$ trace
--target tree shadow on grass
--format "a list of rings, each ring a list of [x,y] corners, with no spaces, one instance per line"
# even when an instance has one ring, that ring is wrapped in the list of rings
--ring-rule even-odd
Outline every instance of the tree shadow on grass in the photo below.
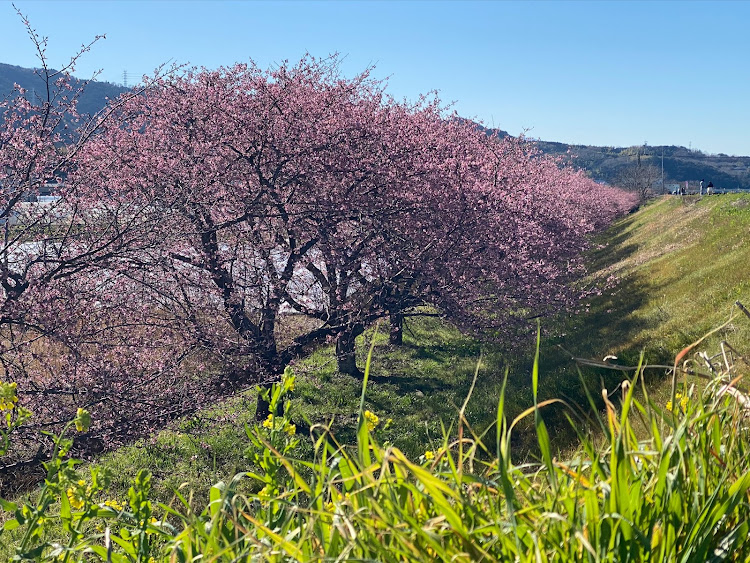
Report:
[[[601,294],[590,299],[586,309],[571,317],[559,327],[559,335],[543,340],[540,361],[539,399],[563,399],[568,405],[555,405],[544,410],[543,415],[558,446],[563,449],[576,442],[577,436],[566,417],[573,408],[573,418],[582,420],[593,415],[586,391],[586,387],[597,408],[603,409],[602,389],[607,389],[610,397],[616,392],[623,379],[632,377],[633,373],[578,365],[573,358],[601,359],[614,352],[618,355],[617,364],[630,366],[638,364],[642,350],[649,343],[634,337],[656,328],[660,322],[657,318],[637,313],[646,309],[652,294],[660,290],[660,285],[631,272],[603,289]],[[617,272],[619,264],[635,256],[639,246],[629,243],[629,230],[634,219],[626,219],[607,233],[606,246],[593,250],[588,257],[589,271],[600,273],[599,284],[607,280],[606,272]],[[649,351],[650,363],[662,363],[670,359]],[[529,428],[523,442],[534,441],[533,428]]]

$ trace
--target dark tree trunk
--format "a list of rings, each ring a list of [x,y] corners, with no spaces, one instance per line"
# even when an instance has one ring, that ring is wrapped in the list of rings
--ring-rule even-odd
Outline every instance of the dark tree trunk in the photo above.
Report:
[[[277,312],[278,308],[267,308],[264,312],[259,328],[259,344],[264,363],[271,365],[274,372],[277,371],[278,364],[282,362],[277,349],[275,334],[275,328]],[[282,373],[285,366],[281,366]]]
[[[359,370],[356,364],[356,352],[355,341],[356,337],[363,333],[364,329],[363,325],[354,325],[353,327],[347,328],[339,334],[336,340],[336,354],[338,369],[340,373],[359,378],[363,377],[363,372]]]
[[[274,333],[275,325],[275,314],[265,315],[260,325],[259,336],[259,358],[265,382],[261,385],[258,397],[255,417],[257,422],[262,422],[271,414],[269,402],[263,397],[266,392],[270,395],[272,385],[280,381],[287,363],[278,350]],[[278,416],[283,415],[283,404],[278,404],[273,415]]]
[[[403,343],[403,338],[404,316],[403,311],[400,310],[396,312],[391,312],[389,316],[390,324],[389,343],[392,345],[401,346]]]

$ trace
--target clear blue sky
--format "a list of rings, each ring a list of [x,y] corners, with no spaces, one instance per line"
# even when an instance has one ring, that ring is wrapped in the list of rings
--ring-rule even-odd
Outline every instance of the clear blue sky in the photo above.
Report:
[[[16,5],[27,15],[38,32],[49,37],[48,55],[53,66],[59,66],[75,49],[98,33],[107,35],[80,64],[76,74],[84,78],[96,69],[102,69],[101,79],[121,84],[126,69],[132,80],[168,61],[212,68],[252,59],[264,68],[283,59],[298,60],[307,52],[320,57],[335,52],[346,57],[344,71],[352,75],[374,64],[376,77],[389,77],[389,93],[414,100],[419,93],[438,90],[444,102],[454,101],[458,113],[517,134],[526,130],[531,137],[564,142],[615,146],[677,144],[712,153],[750,155],[750,3],[740,1],[596,2],[513,2],[383,1],[375,2],[111,1],[89,2],[17,0]],[[36,65],[33,49],[9,1],[0,0],[0,62],[25,66]]]

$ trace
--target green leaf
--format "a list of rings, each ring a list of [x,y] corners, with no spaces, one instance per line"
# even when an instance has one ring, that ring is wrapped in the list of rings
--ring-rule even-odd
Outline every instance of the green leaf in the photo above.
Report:
[[[223,492],[225,488],[225,483],[221,481],[214,485],[210,489],[210,511],[212,518],[218,513],[221,508],[221,503]]]
[[[67,494],[64,493],[60,495],[61,502],[60,515],[63,520],[69,520],[71,516],[71,506]]]
[[[19,527],[20,525],[17,519],[12,519],[5,522],[2,529],[5,531],[10,531],[15,529]]]
[[[359,416],[357,433],[358,451],[360,461],[363,467],[369,467],[372,463],[370,452],[370,438],[366,420],[364,415],[365,409],[364,410],[366,392],[368,383],[373,353],[379,325],[376,325],[368,354],[364,373],[360,403],[359,408]]]

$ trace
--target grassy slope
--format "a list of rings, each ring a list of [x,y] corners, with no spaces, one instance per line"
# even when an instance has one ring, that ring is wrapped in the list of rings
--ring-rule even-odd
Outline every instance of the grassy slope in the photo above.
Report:
[[[612,296],[597,300],[593,318],[581,320],[588,325],[606,328],[606,340],[614,353],[625,352],[629,357],[643,349],[652,360],[670,359],[684,345],[695,340],[728,318],[732,304],[737,300],[750,301],[750,240],[750,198],[746,195],[728,195],[701,198],[693,197],[668,197],[656,201],[620,223],[610,234],[610,247],[595,253],[593,266],[604,273],[617,276],[621,280]],[[747,341],[749,333],[747,323],[740,321],[735,328],[739,332],[734,337]],[[579,346],[603,344],[602,339],[593,334],[586,341],[579,339]]]
[[[636,363],[642,349],[651,363],[671,361],[677,351],[727,319],[732,303],[739,298],[750,306],[750,243],[750,196],[726,196],[698,199],[666,198],[657,200],[619,222],[598,242],[603,246],[591,254],[592,264],[601,277],[617,276],[616,287],[593,301],[589,312],[572,318],[566,335],[544,344],[540,388],[545,397],[563,397],[573,404],[583,404],[576,367],[555,345],[560,344],[576,356],[599,358],[612,352],[626,362]],[[405,335],[405,346],[399,350],[388,345],[384,333],[378,337],[366,408],[380,415],[380,439],[393,442],[414,457],[435,446],[430,440],[439,440],[441,420],[452,421],[467,392],[480,354],[480,346],[436,318],[410,319]],[[212,407],[149,440],[110,455],[102,461],[114,468],[123,493],[137,470],[145,466],[154,472],[158,498],[169,500],[172,490],[184,484],[202,497],[212,483],[246,467],[244,424],[251,421],[255,410],[252,391]],[[336,373],[332,348],[326,347],[294,367],[299,377],[293,404],[298,422],[305,418],[314,424],[334,421],[335,433],[343,441],[352,441],[361,383]],[[478,384],[467,411],[469,421],[481,430],[492,423],[504,367],[499,351],[485,350]],[[511,368],[511,387],[507,393],[508,415],[517,413],[530,402],[530,356]],[[745,350],[750,342],[750,319],[742,318],[721,336]],[[602,377],[610,390],[622,376],[619,372],[587,371],[585,375],[591,385],[598,385]],[[665,381],[657,379],[655,385],[664,387]],[[518,440],[524,440],[524,432],[518,432]]]
[[[652,201],[638,212],[623,219],[599,240],[602,246],[591,254],[591,267],[600,279],[615,276],[614,287],[593,301],[589,312],[572,319],[569,333],[557,341],[575,356],[601,359],[608,354],[618,355],[620,363],[636,365],[642,352],[647,363],[672,365],[678,352],[727,320],[737,299],[750,306],[750,195],[724,195],[708,197],[666,197]],[[724,339],[746,353],[750,339],[750,320],[741,314],[728,327],[705,340],[696,350],[717,350],[719,341]],[[561,352],[550,349],[542,373],[553,374],[556,385],[547,388],[548,393],[564,397],[575,369]],[[610,391],[622,377],[621,372],[587,372],[588,381],[594,383],[601,377]],[[660,371],[653,370],[655,390],[663,399],[666,382],[658,378]]]

